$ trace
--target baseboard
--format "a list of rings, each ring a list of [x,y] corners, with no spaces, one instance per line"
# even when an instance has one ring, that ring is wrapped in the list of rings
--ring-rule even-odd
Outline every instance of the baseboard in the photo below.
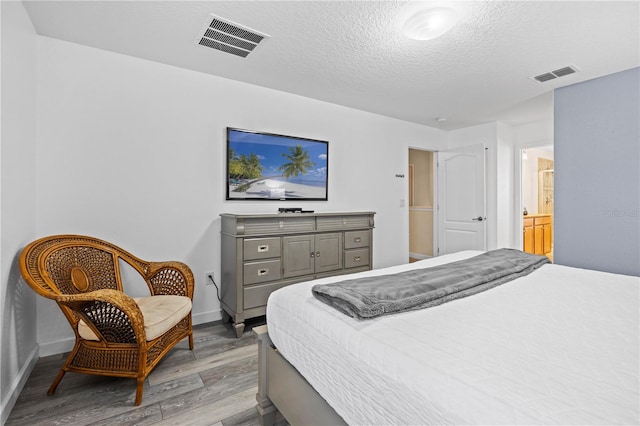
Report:
[[[39,349],[37,345],[29,355],[21,370],[15,378],[0,407],[0,424],[4,426],[18,398],[39,358]]]
[[[409,255],[411,258],[420,259],[418,260],[429,259],[433,257],[434,256],[430,256],[422,254],[416,253],[409,253]]]
[[[211,311],[195,314],[193,314],[192,318],[194,326],[195,325],[207,323],[222,320],[222,315],[220,310],[214,310],[216,311]]]
[[[42,357],[70,352],[73,348],[75,343],[75,337],[62,339],[39,344],[40,348],[40,357]]]

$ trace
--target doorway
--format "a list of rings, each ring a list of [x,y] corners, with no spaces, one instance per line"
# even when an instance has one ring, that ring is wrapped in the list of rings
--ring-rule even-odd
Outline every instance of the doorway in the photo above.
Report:
[[[409,223],[409,262],[434,257],[434,197],[435,179],[434,152],[409,148],[408,175]]]
[[[522,149],[521,162],[521,179],[522,203],[521,207],[522,227],[522,250],[534,254],[545,255],[553,261],[553,233],[554,191],[554,154],[552,145]]]

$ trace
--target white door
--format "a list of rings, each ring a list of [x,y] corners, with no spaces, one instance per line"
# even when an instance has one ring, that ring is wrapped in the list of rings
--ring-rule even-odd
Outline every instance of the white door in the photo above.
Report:
[[[438,254],[445,254],[465,250],[486,250],[486,234],[485,165],[485,147],[480,144],[448,151],[442,151],[438,153],[438,171],[439,243]]]

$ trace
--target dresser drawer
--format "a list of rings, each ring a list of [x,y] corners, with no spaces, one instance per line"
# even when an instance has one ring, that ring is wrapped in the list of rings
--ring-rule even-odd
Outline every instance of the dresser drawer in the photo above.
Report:
[[[345,249],[351,249],[356,248],[369,247],[370,243],[369,238],[369,230],[365,231],[353,231],[345,232],[345,236],[344,245]]]
[[[270,238],[263,238],[245,239],[243,243],[244,259],[245,261],[250,260],[255,260],[280,257],[281,253],[281,243],[279,237],[274,237]]]
[[[360,267],[369,265],[369,248],[363,248],[359,249],[354,249],[345,251],[345,255],[344,264],[345,269],[352,268]]]
[[[243,235],[270,234],[288,232],[306,232],[315,230],[315,217],[296,214],[296,218],[289,215],[283,215],[273,218],[252,218],[244,220],[241,227]]]
[[[244,288],[244,309],[249,309],[257,307],[266,306],[269,295],[274,291],[289,284],[287,283],[275,282],[277,283],[273,283],[265,284],[249,287]]]
[[[372,226],[369,215],[350,215],[346,216],[337,216],[317,217],[317,230],[320,231],[360,228],[367,228]]]
[[[244,274],[243,285],[249,285],[272,281],[281,279],[281,263],[280,259],[266,261],[248,262],[244,264],[243,272]]]

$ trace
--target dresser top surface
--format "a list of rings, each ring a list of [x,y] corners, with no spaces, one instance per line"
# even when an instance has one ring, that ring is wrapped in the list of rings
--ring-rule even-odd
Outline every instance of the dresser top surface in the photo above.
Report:
[[[360,212],[331,212],[297,213],[275,213],[253,214],[245,214],[223,213],[219,215],[223,217],[236,218],[269,218],[292,217],[319,217],[342,216],[354,216],[371,215],[375,215],[375,212],[367,211]]]

